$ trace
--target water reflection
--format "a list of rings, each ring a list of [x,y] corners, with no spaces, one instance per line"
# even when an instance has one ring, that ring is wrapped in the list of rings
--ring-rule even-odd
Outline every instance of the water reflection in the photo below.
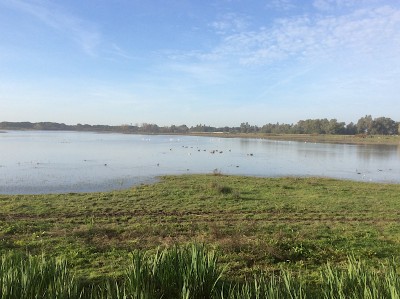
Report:
[[[400,147],[396,145],[360,145],[357,147],[358,155],[361,157],[368,160],[373,159],[377,159],[375,158],[379,157],[379,159],[391,159],[400,157]]]
[[[157,136],[61,132],[10,132],[0,135],[1,154],[0,159],[0,193],[27,193],[95,191],[126,188],[133,184],[152,181],[157,176],[167,174],[198,173],[211,173],[215,168],[226,174],[261,176],[322,176],[365,181],[392,182],[400,183],[400,151],[398,146],[325,144],[255,139],[239,139],[181,136]]]

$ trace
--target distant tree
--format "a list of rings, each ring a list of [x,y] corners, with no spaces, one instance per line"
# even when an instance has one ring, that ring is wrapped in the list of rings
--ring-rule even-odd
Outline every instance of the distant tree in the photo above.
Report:
[[[296,128],[296,133],[305,134],[322,134],[326,132],[326,128],[329,126],[329,122],[327,119],[321,120],[323,119],[309,119],[305,120],[301,120],[297,123]]]
[[[380,118],[376,118],[372,121],[371,128],[371,134],[392,135],[397,133],[398,129],[397,125],[396,127],[396,122],[390,118],[384,117],[378,117]]]
[[[349,135],[353,135],[357,134],[357,126],[352,122],[350,122],[350,123],[346,125],[345,132],[345,134]]]
[[[189,130],[188,128],[188,132],[216,132],[217,130],[217,128],[205,125],[199,124],[194,127],[192,126]]]
[[[240,132],[243,133],[247,133],[251,132],[251,127],[248,122],[244,123],[241,123],[240,128]]]
[[[278,123],[274,124],[269,123],[264,125],[259,129],[260,132],[270,134],[286,134],[293,133],[293,125],[291,124],[282,124]]]
[[[1,122],[0,124],[0,128],[2,129],[15,130],[28,129],[32,129],[34,128],[34,124],[30,122]]]
[[[177,133],[178,131],[177,127],[174,125],[169,126],[171,127],[165,127],[163,131],[171,133]]]
[[[400,123],[386,117],[381,117],[372,119],[371,115],[367,115],[358,120],[357,125],[352,122],[346,125],[344,122],[338,122],[337,119],[313,119],[299,120],[296,124],[272,123],[265,124],[261,128],[255,125],[251,125],[247,122],[241,123],[239,127],[216,127],[200,124],[189,128],[185,125],[175,125],[160,127],[155,124],[144,123],[141,125],[124,124],[119,126],[79,124],[75,125],[65,125],[64,123],[42,122],[35,123],[25,122],[0,122],[0,129],[7,130],[58,130],[81,131],[109,132],[138,133],[166,134],[170,133],[185,134],[191,132],[205,132],[250,133],[257,132],[277,134],[353,134],[361,133],[376,134],[400,134]]]
[[[229,133],[231,130],[231,128],[227,126],[226,126],[222,128],[222,131],[226,133]]]
[[[371,115],[366,115],[366,116],[359,119],[356,126],[357,126],[357,133],[361,134],[370,133],[372,126],[372,124],[373,120]]]
[[[338,122],[337,119],[331,119],[327,125],[327,127],[325,131],[325,134],[344,134],[345,132],[345,123],[343,122]]]
[[[190,132],[202,132],[202,126],[203,125],[199,124],[197,125],[193,127],[193,125],[190,129]]]
[[[80,131],[91,131],[93,129],[91,125],[87,124],[81,125],[83,124],[78,123],[75,127],[75,130]]]
[[[186,125],[182,124],[184,125],[181,125],[177,127],[176,128],[177,132],[180,133],[188,133],[189,129]]]
[[[138,131],[138,127],[137,126],[127,125],[129,124],[125,124],[115,128],[117,130],[123,133],[136,133]],[[113,129],[111,126],[109,130],[111,130]]]
[[[143,123],[140,128],[140,132],[149,133],[159,133],[159,129],[158,125],[155,124]]]
[[[261,132],[264,133],[272,133],[273,131],[273,127],[274,125],[270,123],[268,124],[266,124],[261,127]]]

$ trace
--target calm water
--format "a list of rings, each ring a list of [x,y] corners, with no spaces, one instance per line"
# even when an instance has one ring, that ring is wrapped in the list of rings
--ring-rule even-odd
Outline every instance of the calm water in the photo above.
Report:
[[[103,191],[128,187],[134,184],[154,181],[156,176],[165,174],[210,173],[216,168],[224,174],[232,174],[268,177],[291,176],[320,176],[364,181],[400,183],[400,146],[318,144],[312,143],[250,139],[232,139],[213,137],[130,135],[68,132],[31,132],[9,131],[0,135],[0,194],[6,194]]]

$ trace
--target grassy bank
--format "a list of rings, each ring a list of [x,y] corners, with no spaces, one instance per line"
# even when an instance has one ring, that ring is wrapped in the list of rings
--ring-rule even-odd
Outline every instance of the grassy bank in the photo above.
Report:
[[[400,247],[400,185],[378,184],[315,178],[259,178],[213,175],[164,176],[157,184],[137,186],[128,190],[103,193],[41,195],[0,195],[0,254],[10,251],[66,257],[78,276],[92,278],[123,274],[126,259],[133,250],[155,251],[157,247],[167,247],[175,244],[204,243],[220,252],[220,262],[226,269],[224,276],[239,280],[248,277],[259,271],[273,272],[285,267],[295,271],[303,271],[312,278],[320,266],[328,262],[338,266],[345,261],[350,253],[361,259],[366,259],[373,265],[382,259],[399,257]]]
[[[318,134],[277,134],[255,133],[191,133],[191,135],[200,136],[209,136],[225,138],[258,138],[275,140],[308,142],[325,143],[348,144],[369,144],[400,145],[400,136],[392,135],[340,135]]]

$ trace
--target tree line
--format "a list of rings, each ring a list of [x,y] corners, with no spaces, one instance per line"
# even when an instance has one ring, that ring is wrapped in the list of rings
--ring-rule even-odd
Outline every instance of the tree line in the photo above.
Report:
[[[80,124],[74,125],[67,125],[63,123],[47,122],[40,122],[36,123],[26,122],[0,122],[0,130],[41,130],[64,131],[80,131],[105,132],[159,134],[176,134],[199,133],[214,133],[218,132],[229,133],[254,133],[277,134],[321,134],[344,135],[354,135],[358,134],[369,135],[395,135],[400,134],[400,122],[397,122],[387,117],[380,117],[374,118],[370,115],[363,116],[355,123],[351,122],[347,124],[336,119],[312,119],[300,120],[296,124],[274,123],[269,123],[262,126],[252,125],[247,122],[240,123],[240,126],[234,127],[225,126],[223,127],[215,127],[203,124],[189,127],[185,125],[157,126],[159,125],[146,123],[133,125],[126,124],[117,126]]]

